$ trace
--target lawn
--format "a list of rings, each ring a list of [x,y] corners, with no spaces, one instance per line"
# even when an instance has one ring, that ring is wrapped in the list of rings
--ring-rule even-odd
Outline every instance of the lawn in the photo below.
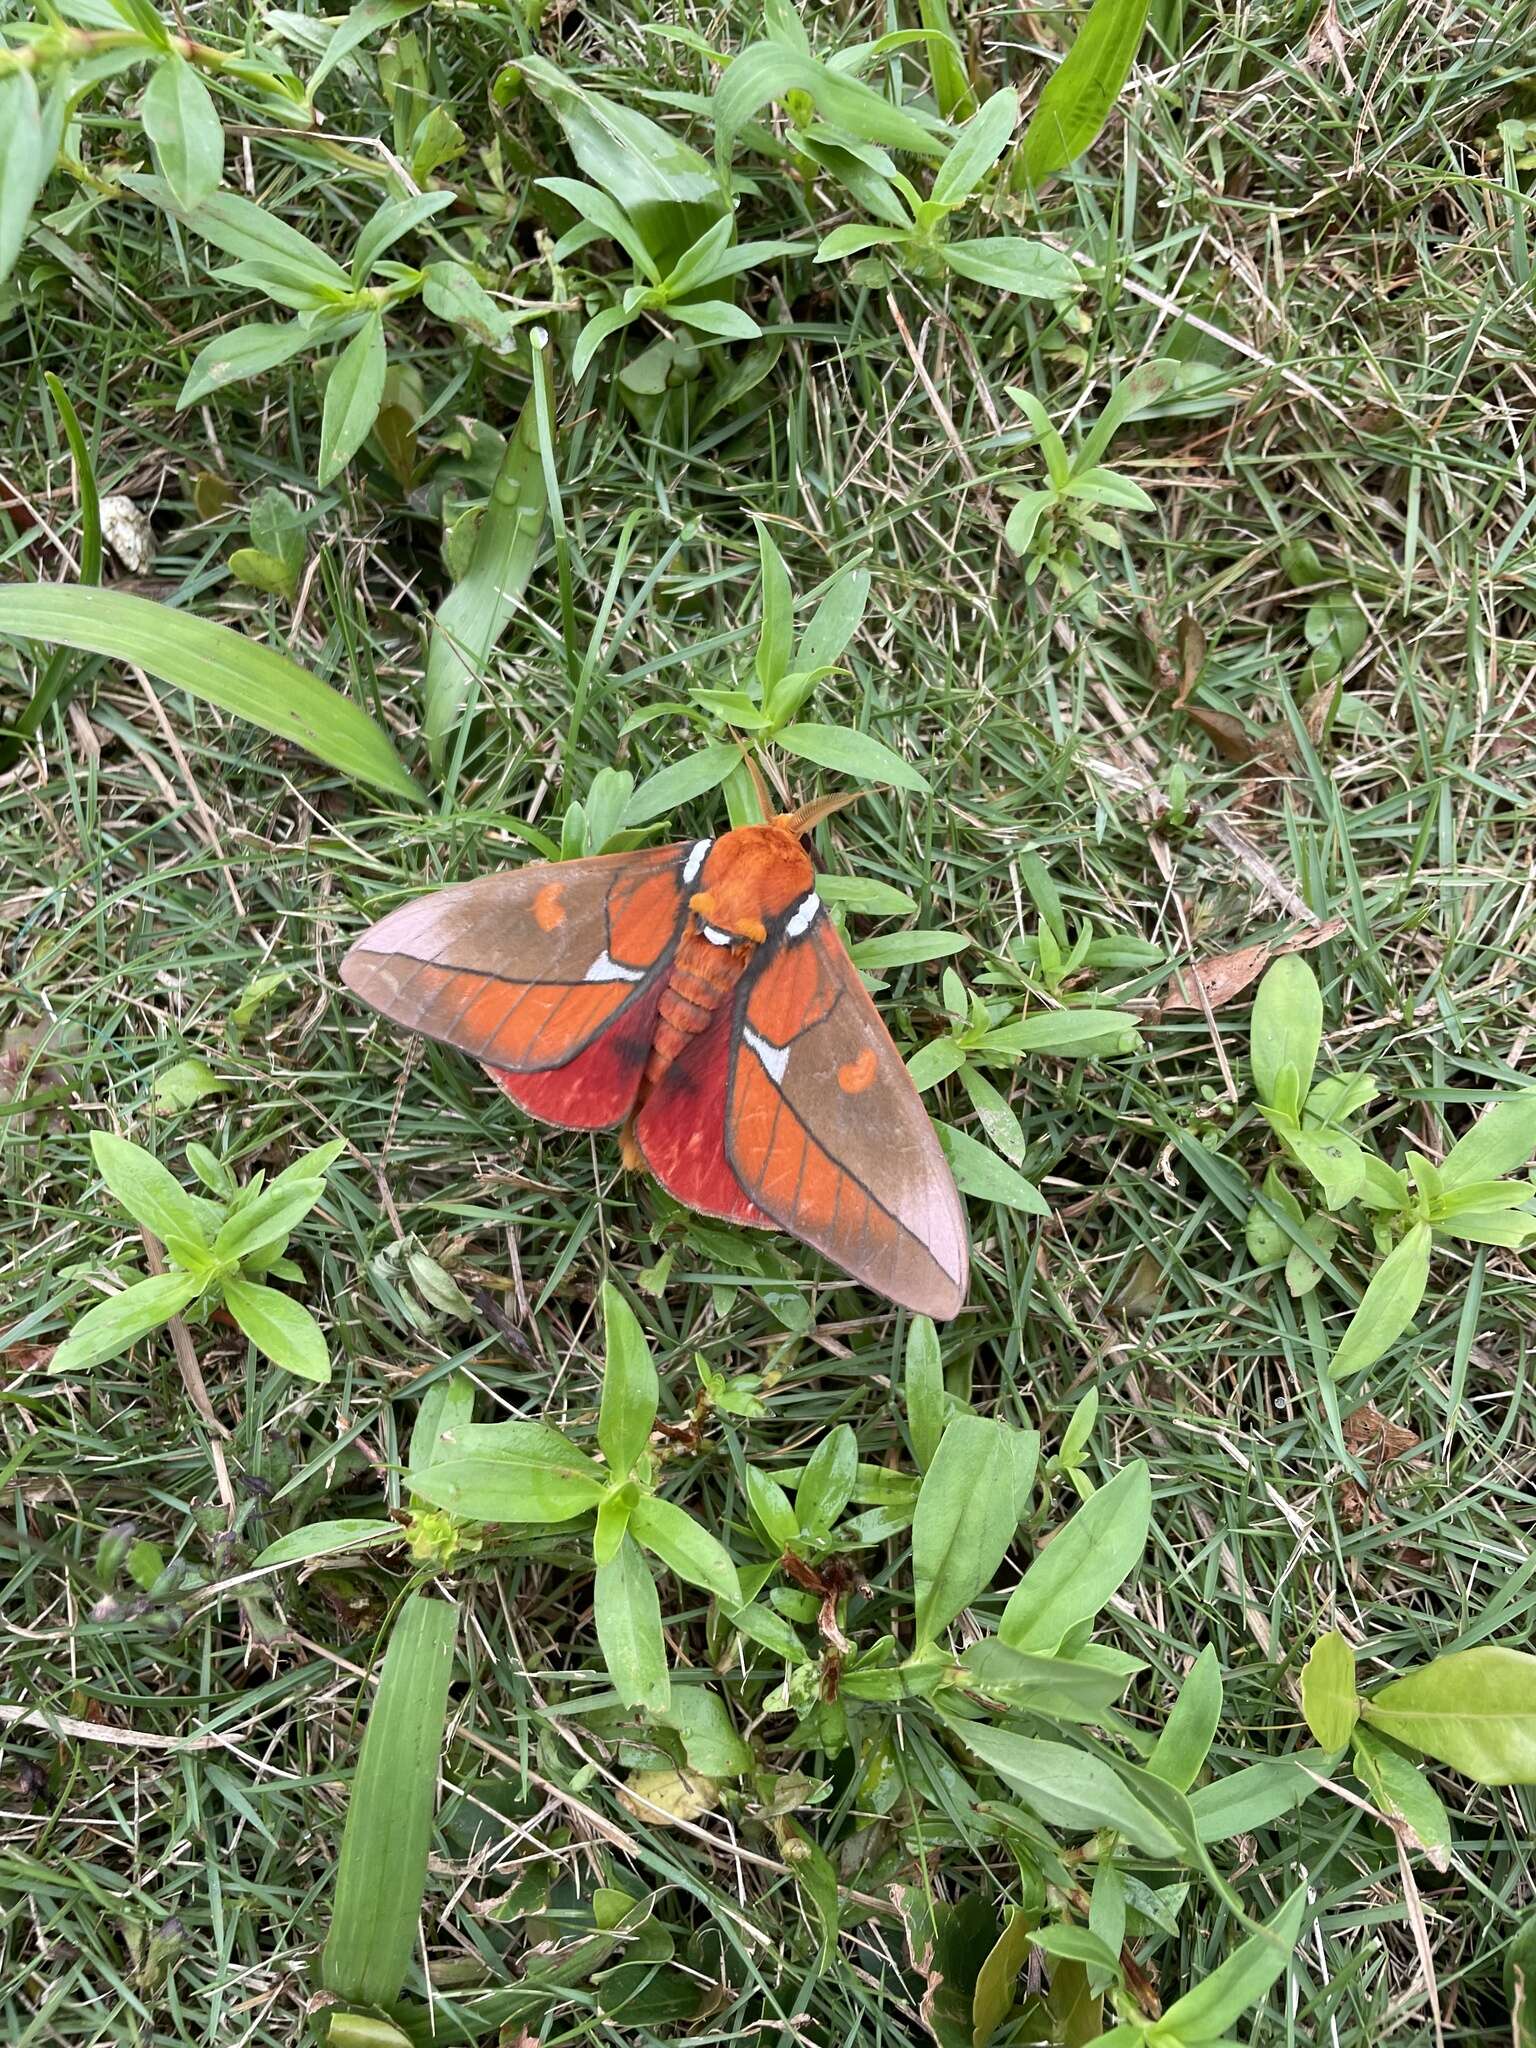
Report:
[[[974,5],[689,8],[365,1],[350,13],[68,0],[63,21],[10,0],[0,17],[0,481],[0,1295],[6,1591],[0,1685],[0,2033],[17,2045],[612,2042],[1298,2044],[1535,2043],[1532,1311],[1536,745],[1529,8],[1151,4],[1020,12]],[[819,884],[946,1147],[970,1220],[967,1305],[938,1326],[890,1304],[793,1239],[695,1217],[621,1162],[617,1139],[535,1123],[459,1052],[398,1031],[345,989],[339,962],[368,925],[423,891],[528,861],[700,840],[757,816],[754,766],[776,807],[862,790],[809,835]],[[169,1264],[151,1329],[92,1346],[82,1319]],[[166,1232],[214,1233],[235,1206],[219,1276]],[[1083,106],[1131,68],[1100,132]]]

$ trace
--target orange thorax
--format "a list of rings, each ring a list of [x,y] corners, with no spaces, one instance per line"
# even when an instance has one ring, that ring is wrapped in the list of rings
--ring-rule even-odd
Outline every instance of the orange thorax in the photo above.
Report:
[[[733,829],[716,841],[705,858],[689,903],[689,917],[669,971],[641,1091],[642,1101],[689,1042],[702,1032],[739,981],[756,948],[766,940],[769,927],[812,893],[815,872],[797,837],[780,826],[767,824]]]

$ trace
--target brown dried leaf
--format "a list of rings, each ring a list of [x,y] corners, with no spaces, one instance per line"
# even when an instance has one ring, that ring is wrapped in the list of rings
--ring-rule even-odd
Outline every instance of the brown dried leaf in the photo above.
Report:
[[[1369,1454],[1375,1464],[1387,1464],[1417,1449],[1421,1440],[1411,1429],[1392,1421],[1368,1402],[1342,1419],[1342,1431],[1345,1442],[1351,1450],[1363,1457]]]
[[[1273,960],[1290,953],[1311,950],[1344,930],[1346,921],[1336,917],[1314,927],[1303,927],[1274,940],[1257,943],[1174,971],[1161,997],[1161,1011],[1217,1009],[1247,989]]]

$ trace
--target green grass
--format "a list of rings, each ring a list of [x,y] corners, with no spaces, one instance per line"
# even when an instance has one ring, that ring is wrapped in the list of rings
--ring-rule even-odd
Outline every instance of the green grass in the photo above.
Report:
[[[1033,920],[1017,862],[1038,853],[1075,918],[1156,942],[1168,962],[1116,991],[1149,1006],[1172,968],[1292,924],[1243,848],[1341,935],[1310,956],[1327,994],[1328,1058],[1374,1070],[1414,1144],[1436,1155],[1490,1093],[1531,1070],[1536,575],[1525,196],[1507,184],[1497,123],[1530,110],[1507,14],[1385,1],[1322,17],[1157,6],[1130,94],[1086,164],[1048,195],[1046,227],[1105,265],[1077,335],[986,291],[862,290],[841,265],[760,274],[748,302],[786,341],[773,374],[730,416],[643,432],[605,374],[562,400],[563,561],[549,542],[467,735],[453,797],[420,814],[337,779],[295,750],[97,659],[0,786],[5,1562],[0,2032],[21,2047],[301,2040],[359,1736],[359,1685],[408,1570],[395,1551],[249,1580],[250,1558],[303,1522],[393,1508],[418,1396],[456,1368],[481,1387],[480,1417],[537,1416],[591,1435],[603,1352],[595,1298],[610,1274],[644,1307],[670,1422],[692,1410],[697,1370],[774,1375],[766,1419],[715,1417],[671,1458],[682,1500],[729,1540],[748,1528],[738,1471],[795,1467],[832,1425],[852,1423],[866,1462],[910,1467],[898,1409],[906,1320],[773,1239],[815,1316],[801,1335],[618,1159],[616,1146],[530,1125],[461,1057],[405,1043],[343,995],[336,962],[361,925],[410,893],[523,858],[518,823],[550,829],[603,765],[653,773],[694,743],[675,716],[621,734],[635,711],[745,674],[755,639],[756,516],[770,526],[801,598],[850,563],[874,575],[864,628],[813,715],[873,733],[924,771],[932,800],[879,790],[819,830],[823,865],[895,885],[971,944],[953,963],[971,984]],[[1153,1538],[1100,1633],[1146,1663],[1123,1711],[1151,1734],[1200,1646],[1214,1645],[1227,1689],[1211,1765],[1223,1771],[1306,1747],[1296,1679],[1316,1633],[1338,1626],[1371,1683],[1441,1651],[1532,1630],[1532,1310],[1528,1260],[1441,1252],[1419,1330],[1337,1400],[1373,1406],[1419,1442],[1385,1471],[1342,1428],[1321,1379],[1354,1295],[1291,1296],[1242,1249],[1248,1193],[1270,1151],[1245,1089],[1246,1004],[1204,1016],[1150,1011],[1142,1053],[1082,1065],[1034,1059],[1005,1080],[1051,1222],[974,1203],[971,1307],[942,1337],[951,1383],[1054,1448],[1085,1391],[1100,1403],[1086,1469],[1099,1483],[1139,1456],[1154,1478]],[[513,1531],[446,1581],[463,1619],[418,1965],[441,1993],[520,1978],[532,1950],[589,1931],[595,1889],[643,1892],[711,2006],[689,2020],[607,2018],[600,1976],[523,2021],[539,2039],[915,2043],[921,1991],[889,1888],[1016,1904],[1019,1869],[915,1709],[865,1718],[858,1758],[795,1751],[768,1665],[717,1681],[762,1770],[828,1785],[797,1817],[836,1866],[843,1929],[826,1958],[775,1828],[744,1789],[686,1831],[643,1824],[615,1796],[652,1751],[551,1711],[605,1686],[581,1543]],[[301,366],[176,413],[175,392],[214,323],[261,315],[127,194],[61,223],[80,187],[57,177],[0,319],[0,560],[5,578],[66,576],[79,544],[68,457],[42,375],[64,380],[108,491],[154,508],[159,558],[135,588],[261,635],[377,713],[416,770],[426,621],[445,587],[436,518],[369,461],[314,499],[320,399]],[[1441,1874],[1334,1789],[1214,1855],[1253,1920],[1306,1878],[1317,1916],[1253,2026],[1256,2043],[1388,2044],[1509,2039],[1501,1953],[1531,1903],[1531,1796],[1435,1772],[1456,1844]],[[195,1137],[247,1172],[335,1136],[349,1145],[299,1249],[336,1368],[320,1391],[260,1367],[226,1328],[194,1333],[218,1435],[196,1414],[167,1342],[59,1384],[43,1352],[144,1245],[103,1203],[88,1140],[106,1126],[174,1161]],[[1092,557],[1099,619],[1070,614],[1003,549],[1001,481],[1036,479],[1006,384],[1028,385],[1059,422],[1092,419],[1113,379],[1175,342],[1230,371],[1223,410],[1124,430],[1112,458],[1158,501]],[[334,150],[253,134],[258,196],[341,256],[380,195],[366,138],[387,134],[371,42],[321,92]],[[552,16],[542,46],[653,113],[711,81],[649,6]],[[487,87],[516,44],[502,16],[437,10],[416,19],[471,148],[557,134],[526,102],[493,114]],[[1301,717],[1306,607],[1283,552],[1304,539],[1370,624],[1343,677],[1353,717],[1315,740]],[[461,413],[510,431],[527,384],[412,306],[400,333],[439,433]],[[295,608],[229,581],[245,501],[270,484],[313,506],[309,579]],[[1193,703],[1291,747],[1283,774],[1256,777],[1172,706],[1153,658],[1188,616],[1211,645]],[[1177,1931],[1135,1944],[1166,2004],[1217,1965],[1242,1932],[1198,1879]],[[942,1031],[938,966],[891,970],[879,1003],[904,1053]],[[1035,16],[973,9],[970,28],[993,77],[1036,78]],[[451,1271],[475,1313],[434,1311],[378,1262],[405,1235]],[[790,233],[810,219],[800,187],[752,157],[747,232]],[[710,1678],[704,1598],[662,1579],[674,1664]],[[83,135],[92,167],[148,163],[120,102],[89,100]],[[549,298],[533,232],[482,218],[512,298]],[[876,1593],[846,1623],[865,1648],[908,1567],[902,1538],[860,1557]],[[227,1084],[187,1113],[152,1113],[155,1077],[194,1054]],[[130,1530],[174,1564],[151,1597],[101,1547]],[[242,1034],[230,1014],[254,976],[289,975]],[[207,470],[231,485],[230,511],[199,522],[191,486]],[[1177,763],[1198,809],[1182,828],[1157,823]],[[36,668],[6,651],[0,708],[18,710]],[[720,47],[756,29],[746,9],[692,23]],[[1405,1870],[1421,1907],[1430,1978],[1404,1911]],[[709,799],[677,820],[677,837],[723,820]],[[974,1610],[994,1627],[1014,1570]],[[975,1131],[953,1084],[932,1106]],[[485,190],[473,155],[441,175]],[[819,779],[781,758],[789,796]]]

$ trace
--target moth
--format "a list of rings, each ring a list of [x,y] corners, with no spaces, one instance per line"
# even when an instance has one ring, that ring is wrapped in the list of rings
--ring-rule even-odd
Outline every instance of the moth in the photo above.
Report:
[[[497,872],[414,900],[393,911],[356,941],[341,965],[345,985],[393,1022],[469,1054],[521,1108],[547,1123],[582,1131],[621,1126],[625,1165],[645,1168],[684,1206],[734,1224],[787,1230],[887,1299],[942,1320],[965,1303],[969,1258],[964,1213],[950,1170],[912,1082],[820,899],[801,835],[835,804],[823,803],[712,839]]]

